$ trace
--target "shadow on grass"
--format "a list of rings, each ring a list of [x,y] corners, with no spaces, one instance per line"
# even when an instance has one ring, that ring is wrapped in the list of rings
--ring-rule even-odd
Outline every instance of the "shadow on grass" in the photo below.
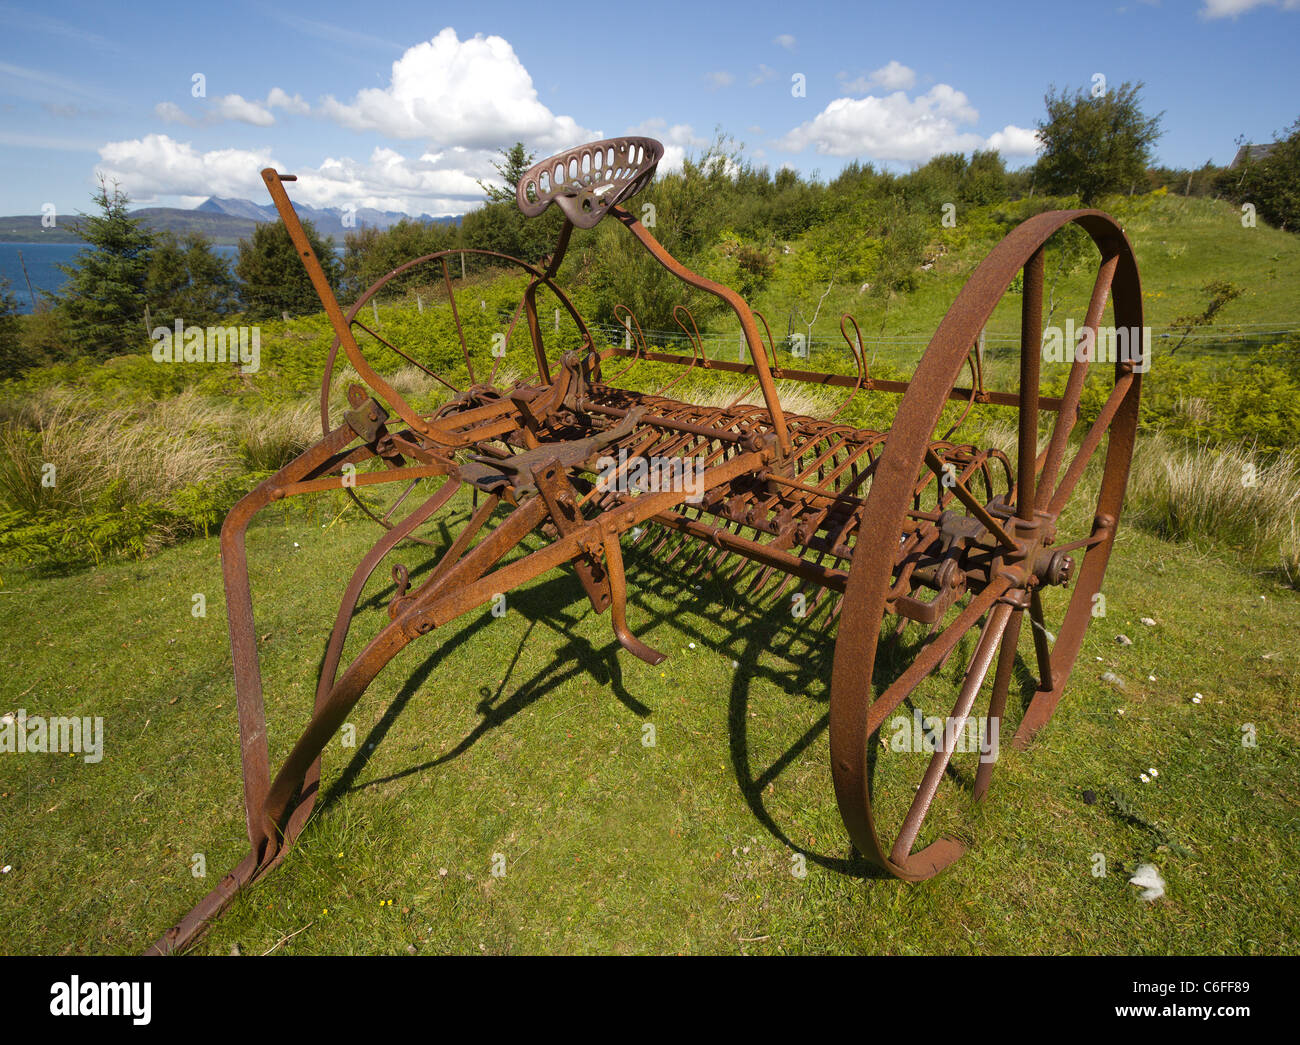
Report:
[[[853,849],[846,858],[799,845],[764,803],[764,792],[829,728],[829,709],[766,767],[754,767],[748,728],[752,688],[756,680],[797,698],[828,707],[837,596],[821,597],[776,573],[759,599],[748,595],[754,570],[717,569],[717,548],[658,537],[652,529],[647,547],[628,550],[628,586],[642,622],[640,636],[653,644],[653,633],[664,624],[717,648],[737,665],[728,698],[729,755],[736,782],[753,816],[775,840],[829,871],[861,879],[893,879]],[[635,715],[647,718],[653,710],[634,697],[624,685],[616,639],[599,648],[575,633],[574,626],[590,612],[574,575],[568,569],[511,594],[512,606],[529,624],[495,688],[481,685],[477,709],[482,718],[455,746],[437,757],[361,784],[357,781],[403,711],[440,666],[481,636],[494,620],[486,615],[463,626],[427,657],[410,676],[317,806],[317,816],[349,794],[434,770],[466,753],[483,737],[566,682],[584,675],[611,687],[617,699]],[[878,692],[912,662],[927,637],[914,627],[897,633],[890,622],[881,642],[874,675]],[[508,698],[501,700],[528,642],[535,641],[539,625],[563,639],[546,666],[518,684]],[[1037,684],[1022,657],[1017,657],[1012,690],[1023,714]],[[396,591],[390,583],[360,603],[358,609],[381,609]],[[801,619],[792,615],[788,598],[803,589],[809,609]],[[412,587],[438,563],[437,553],[410,571]],[[723,642],[698,628],[701,619],[723,626]],[[963,638],[957,653],[974,642],[974,632]],[[867,769],[875,774],[874,744]],[[969,789],[973,780],[957,781]]]
[[[575,595],[582,595],[575,578],[567,573],[511,594],[512,607],[529,621],[524,637],[494,690],[486,685],[479,688],[481,721],[451,749],[438,757],[362,784],[355,783],[397,719],[439,665],[452,657],[494,623],[492,617],[483,617],[464,627],[424,660],[410,676],[322,800],[318,810],[327,809],[347,793],[388,783],[436,768],[464,754],[487,733],[542,698],[555,686],[581,675],[591,675],[599,684],[611,686],[616,697],[635,714],[646,717],[652,712],[624,687],[617,643],[599,650],[570,630],[585,613]],[[565,640],[543,670],[519,685],[505,701],[500,699],[517,665],[520,654],[540,623]],[[392,589],[368,602],[383,602]]]

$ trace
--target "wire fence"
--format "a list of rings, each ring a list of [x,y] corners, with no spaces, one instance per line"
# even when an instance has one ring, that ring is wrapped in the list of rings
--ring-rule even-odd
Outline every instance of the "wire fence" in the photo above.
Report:
[[[1247,357],[1290,338],[1300,338],[1300,329],[1280,323],[1258,322],[1188,330],[1185,326],[1150,327],[1150,344],[1153,360],[1159,358],[1228,360]],[[777,353],[793,359],[797,368],[815,367],[848,372],[854,368],[852,352],[841,333],[812,335],[797,331],[783,335],[772,334]],[[672,330],[587,322],[587,328],[598,343],[632,349],[636,346],[638,330],[648,350],[692,355],[692,337],[680,328]],[[913,369],[931,340],[931,334],[874,334],[862,329],[861,334],[865,358],[870,368],[881,364]],[[739,327],[733,333],[701,332],[698,339],[705,358],[738,362],[753,362]],[[985,330],[981,336],[982,351],[987,361],[1013,357],[1019,350],[1020,333]],[[508,323],[513,313],[502,310],[500,318]],[[557,308],[555,322],[558,331],[561,317]]]
[[[1153,357],[1167,357],[1174,352],[1178,358],[1206,357],[1223,358],[1252,355],[1262,348],[1275,345],[1289,337],[1300,335],[1300,329],[1272,324],[1243,324],[1191,332],[1182,327],[1150,328],[1150,341]],[[800,359],[840,360],[851,366],[853,357],[843,336],[837,335],[789,335],[774,337],[776,349]],[[917,361],[931,340],[929,335],[874,335],[862,331],[862,344],[868,361],[902,362]],[[738,331],[731,335],[701,334],[700,343],[706,358],[750,361],[742,334]],[[692,340],[684,331],[641,329],[647,348],[690,354]],[[984,354],[990,358],[1019,351],[1020,334],[986,331],[982,336]],[[635,337],[619,324],[587,324],[593,336],[607,344],[621,344],[629,349],[635,346]]]

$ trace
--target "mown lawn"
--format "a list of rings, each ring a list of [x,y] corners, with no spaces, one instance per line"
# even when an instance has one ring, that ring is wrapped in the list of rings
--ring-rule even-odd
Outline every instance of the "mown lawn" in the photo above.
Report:
[[[284,865],[241,897],[196,949],[211,953],[533,953],[1295,953],[1300,926],[1294,871],[1300,860],[1296,635],[1300,597],[1215,553],[1123,529],[1105,589],[1108,615],[1092,628],[1060,712],[1027,754],[1004,748],[991,795],[971,826],[972,850],[947,873],[918,886],[882,878],[852,858],[830,786],[825,725],[832,640],[785,609],[749,610],[731,588],[638,549],[628,554],[633,629],[671,657],[655,669],[617,650],[606,616],[592,614],[572,573],[552,573],[511,596],[504,618],[478,612],[411,646],[388,667],[352,713],[357,747],[330,746],[318,811]],[[65,754],[0,755],[0,910],[0,951],[22,953],[137,952],[169,926],[245,853],[236,718],[216,537],[52,580],[7,573],[0,596],[0,712],[103,716],[107,749],[98,765]],[[305,722],[329,626],[349,570],[376,535],[357,513],[307,515],[270,512],[249,539],[274,761],[283,756]],[[392,582],[378,570],[354,627],[353,652],[382,621]],[[1141,860],[1156,862],[1169,886],[1165,899],[1144,904],[1126,878]],[[416,570],[429,554],[414,549],[396,557]],[[207,617],[191,616],[193,593],[206,594]],[[1253,724],[1258,746],[1242,746],[1243,725]],[[197,853],[206,860],[207,879],[190,874]],[[1105,854],[1108,874],[1094,877],[1094,853]],[[795,876],[795,853],[805,853],[807,875]],[[1027,627],[1021,656],[1033,659]]]

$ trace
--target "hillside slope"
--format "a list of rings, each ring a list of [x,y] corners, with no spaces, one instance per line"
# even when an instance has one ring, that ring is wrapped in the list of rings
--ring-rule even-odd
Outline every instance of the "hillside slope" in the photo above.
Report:
[[[1263,225],[1244,229],[1240,211],[1225,201],[1152,195],[1111,198],[1100,206],[1119,221],[1134,247],[1142,278],[1147,323],[1157,334],[1183,317],[1201,312],[1210,298],[1203,287],[1212,280],[1227,280],[1242,290],[1201,333],[1228,335],[1254,330],[1300,328],[1300,237]],[[1003,230],[988,219],[998,209],[1013,217],[1020,204],[972,211],[965,219],[979,231],[971,234],[960,221],[957,230],[936,229],[930,248],[933,268],[918,273],[914,291],[892,295],[887,301],[858,285],[833,285],[813,328],[813,337],[842,344],[838,328],[841,313],[848,312],[860,323],[865,338],[911,338],[924,344],[979,263],[999,241]],[[796,240],[778,262],[776,273],[753,303],[766,314],[776,336],[784,333],[795,310],[810,318],[826,285],[800,285],[792,279],[797,251],[809,248]],[[1049,246],[1046,289],[1049,306],[1054,290],[1058,306],[1057,318],[1081,318],[1095,274],[1096,254],[1066,272],[1059,271]],[[1019,319],[1019,296],[1006,296],[987,325],[990,334],[1017,330]],[[914,358],[918,349],[899,350]]]

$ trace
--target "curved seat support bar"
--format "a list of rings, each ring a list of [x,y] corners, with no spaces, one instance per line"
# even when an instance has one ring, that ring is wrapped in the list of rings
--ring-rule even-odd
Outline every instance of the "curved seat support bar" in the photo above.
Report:
[[[753,312],[741,296],[732,289],[697,274],[675,259],[631,213],[619,206],[613,206],[609,211],[633,233],[651,255],[675,276],[690,285],[714,295],[728,304],[737,315],[757,371],[765,402],[771,416],[781,456],[788,456],[792,447],[787,424],[776,390],[767,352],[763,344]]]

